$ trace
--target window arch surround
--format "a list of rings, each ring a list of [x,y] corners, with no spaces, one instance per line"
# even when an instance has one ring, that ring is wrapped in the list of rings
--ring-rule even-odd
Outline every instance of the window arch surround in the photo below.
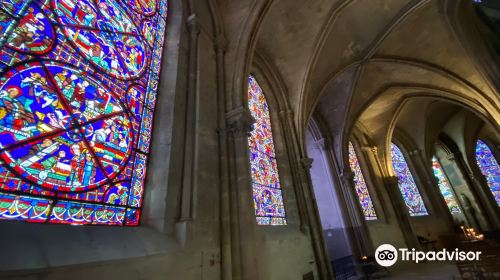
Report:
[[[6,44],[2,44],[0,67],[1,76],[0,90],[9,94],[0,96],[0,103],[9,109],[2,122],[0,143],[2,147],[1,188],[0,200],[8,209],[0,209],[0,218],[40,223],[83,225],[104,225],[137,226],[141,215],[146,175],[145,168],[148,162],[158,82],[160,78],[168,9],[168,0],[144,2],[132,8],[120,1],[95,1],[83,0],[63,1],[54,0],[43,5],[38,1],[3,1],[1,14],[8,26]],[[34,26],[38,35],[31,41],[23,37],[25,26]],[[22,65],[9,63],[4,57],[22,61]],[[55,40],[54,32],[62,35]],[[29,52],[34,58],[22,55]],[[158,37],[154,31],[161,32]]]
[[[480,139],[478,139],[475,144],[474,155],[476,164],[484,178],[489,189],[489,191],[497,205],[500,206],[500,166],[497,158],[493,150],[487,141]]]
[[[451,214],[461,214],[462,210],[459,204],[458,198],[453,187],[450,182],[448,177],[444,170],[444,169],[436,153],[432,157],[432,167],[434,174],[435,179],[436,178],[437,182],[437,186]]]
[[[287,225],[287,216],[285,211],[285,207],[282,178],[278,162],[275,140],[276,130],[275,121],[272,120],[270,106],[266,94],[259,81],[253,73],[248,76],[248,93],[247,97],[249,110],[255,121],[253,128],[248,137],[250,171],[252,184],[253,196],[256,220],[258,225]]]
[[[288,125],[286,119],[291,111],[289,104],[285,96],[285,88],[282,83],[282,79],[277,75],[278,71],[256,52],[253,59],[253,63],[250,73],[258,82],[267,101],[272,129],[276,160],[280,178],[281,188],[283,199],[283,204],[285,209],[287,226],[299,226],[301,222],[297,203],[298,203],[295,193],[299,191],[295,189],[298,184],[293,174],[293,167],[290,162],[293,156],[290,151],[292,147],[290,142],[287,138],[287,129]],[[247,91],[248,83],[248,75],[244,95],[245,104],[248,104],[248,95]],[[265,228],[281,228],[279,227],[262,227]]]
[[[284,207],[286,212],[287,227],[299,227],[303,222],[302,215],[299,211],[300,203],[300,191],[298,188],[301,183],[300,179],[294,176],[303,170],[298,170],[300,162],[296,165],[292,164],[293,160],[297,155],[293,153],[295,147],[291,140],[296,136],[291,134],[293,129],[291,122],[293,117],[291,107],[287,98],[286,91],[286,87],[278,69],[263,56],[260,52],[256,50],[253,55],[252,65],[250,67],[249,75],[253,75],[258,82],[266,98],[268,104],[272,126],[273,137],[278,168],[280,176]],[[248,104],[247,95],[248,80],[245,79],[244,97],[245,107]],[[266,227],[261,228],[278,230],[285,227]]]
[[[352,137],[348,144],[348,148],[349,164],[352,172],[354,172],[354,177],[355,191],[363,213],[365,220],[370,221],[376,221],[380,219],[380,212],[379,207],[377,208],[374,194],[374,190],[369,186],[371,182],[370,179],[368,170],[365,168],[367,167],[363,153],[359,150],[358,141]],[[363,195],[367,197],[362,198]],[[355,164],[357,166],[352,166]],[[360,192],[362,195],[360,197]]]
[[[398,185],[400,193],[407,207],[409,215],[413,217],[424,216],[429,216],[429,210],[428,205],[430,205],[423,194],[424,194],[419,186],[420,181],[413,164],[408,154],[405,146],[395,139],[393,139],[388,146],[388,156],[391,162],[390,167],[394,175],[398,177]]]
[[[385,206],[383,204],[381,195],[378,190],[378,186],[379,182],[376,178],[377,168],[376,164],[372,163],[372,160],[368,154],[365,149],[372,146],[368,137],[363,132],[362,128],[357,125],[353,127],[351,134],[345,147],[343,156],[344,162],[344,166],[350,166],[349,159],[348,146],[349,142],[352,142],[365,181],[378,219],[366,220],[370,223],[386,222]],[[368,152],[372,154],[372,151]]]
[[[160,78],[158,98],[153,126],[150,158],[148,164],[148,175],[146,180],[143,209],[140,227],[101,227],[87,226],[81,227],[23,223],[0,221],[0,231],[10,236],[9,242],[1,249],[5,252],[0,258],[0,271],[15,270],[43,269],[53,267],[141,257],[173,252],[178,244],[176,239],[168,234],[174,230],[175,216],[175,210],[179,203],[169,193],[179,192],[170,184],[165,184],[165,180],[171,180],[167,172],[151,172],[151,170],[165,170],[165,158],[170,159],[171,149],[167,143],[172,136],[174,109],[179,98],[175,98],[176,92],[182,91],[179,87],[183,88],[182,79],[178,76],[179,54],[179,43],[187,38],[180,31],[185,23],[185,8],[182,0],[168,0],[168,15]],[[21,262],[17,259],[8,257],[19,253],[19,248],[23,248],[25,254],[30,255],[30,262]],[[53,254],[49,243],[62,249],[57,254]],[[28,232],[37,232],[37,245],[33,243],[33,236],[27,235]],[[71,249],[79,250],[80,254],[76,257]],[[144,243],[136,242],[137,238],[150,241]],[[135,246],[123,246],[133,242]],[[82,244],[94,244],[91,246],[82,246]]]

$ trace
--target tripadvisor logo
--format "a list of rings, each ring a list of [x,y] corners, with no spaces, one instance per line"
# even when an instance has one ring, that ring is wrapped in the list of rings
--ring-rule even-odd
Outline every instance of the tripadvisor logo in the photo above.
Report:
[[[471,251],[467,252],[456,249],[451,251],[444,249],[437,251],[430,251],[424,252],[415,250],[414,248],[410,250],[406,248],[399,248],[399,251],[393,246],[389,244],[381,244],[376,250],[375,255],[375,259],[378,264],[385,267],[389,267],[395,264],[399,259],[402,261],[411,261],[417,263],[424,261],[478,261],[482,252],[478,251],[475,252]]]
[[[389,244],[382,244],[376,249],[375,256],[376,262],[380,265],[386,267],[392,266],[393,265],[397,262],[398,258],[398,253],[395,247]]]

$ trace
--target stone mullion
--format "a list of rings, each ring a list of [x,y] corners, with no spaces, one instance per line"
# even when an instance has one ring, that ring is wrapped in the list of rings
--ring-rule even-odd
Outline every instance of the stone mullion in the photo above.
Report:
[[[473,195],[475,200],[479,202],[478,204],[480,212],[482,212],[487,222],[489,227],[494,228],[498,228],[500,225],[499,216],[500,218],[500,213],[499,208],[496,204],[492,196],[489,192],[489,188],[484,176],[480,171],[479,167],[471,167],[466,164],[465,160],[460,152],[456,152],[449,156],[448,159],[455,162],[460,169],[464,171],[464,176],[465,174],[471,187],[471,192]],[[470,164],[476,164],[475,162]]]
[[[481,202],[480,204],[484,208],[482,209],[485,213],[489,223],[491,227],[496,229],[500,228],[500,209],[492,195],[486,180],[482,174],[478,175],[474,174],[468,174],[475,188],[479,189],[478,195]]]
[[[404,201],[398,184],[399,178],[395,176],[389,177],[384,177],[384,184],[395,211],[395,215],[407,245],[410,248],[420,249],[420,245],[416,236],[411,226],[410,217],[408,213],[408,209]]]
[[[348,237],[352,249],[357,260],[366,255],[373,255],[373,247],[366,222],[364,219],[364,215],[356,194],[354,191],[354,182],[352,182],[352,191],[347,191],[349,187],[344,187],[343,176],[338,174],[338,170],[332,150],[330,141],[325,141],[324,146],[332,174],[332,175],[336,180],[335,185],[339,186],[336,192],[339,198],[340,207],[343,209],[343,213],[344,221],[347,223]],[[364,246],[359,242],[357,236],[367,236],[365,238],[361,237],[359,240],[368,240],[367,246]],[[361,224],[355,221],[361,219],[363,220],[363,224],[362,228],[356,227],[356,224]],[[350,208],[348,205],[348,200],[354,200],[358,204],[356,205],[349,202]],[[345,176],[350,170],[342,174]],[[351,199],[347,198],[346,195],[350,195]],[[354,215],[350,214],[354,212]],[[359,231],[356,234],[355,231]],[[354,205],[354,208],[351,206]]]
[[[253,196],[251,174],[249,167],[248,135],[252,129],[252,125],[254,121],[248,109],[241,107],[230,112],[226,116],[227,121],[228,145],[229,151],[228,155],[229,173],[230,174],[229,181],[228,194],[230,217],[231,247],[232,263],[232,279],[250,280],[259,279],[258,261],[256,257],[259,251],[257,247],[256,236],[256,223],[254,213]]]
[[[470,180],[472,187],[473,191],[471,192],[478,203],[481,212],[483,212],[484,216],[488,223],[490,228],[499,228],[499,223],[500,211],[495,201],[492,197],[487,181],[483,174],[478,174],[472,170],[468,170],[467,176]],[[484,228],[480,230],[485,230]]]
[[[302,168],[302,172],[300,172],[302,179],[301,187],[303,196],[306,202],[306,210],[310,236],[312,240],[314,252],[315,252],[318,269],[319,278],[322,280],[329,280],[333,274],[328,256],[324,238],[323,239],[322,227],[316,202],[313,191],[313,186],[310,171],[313,159],[307,158],[302,158],[300,161]]]
[[[419,150],[410,151],[409,154],[415,166],[416,175],[421,179],[424,187],[422,197],[427,194],[428,200],[431,205],[427,205],[427,208],[429,208],[435,213],[430,213],[431,215],[434,214],[438,217],[446,217],[449,228],[453,228],[453,219],[444,199],[440,192],[437,178],[435,177],[432,169],[431,162],[427,163],[424,158],[423,153]],[[419,172],[420,169],[423,172]]]
[[[361,147],[363,154],[363,161],[365,161],[366,172],[369,176],[369,180],[373,185],[373,189],[375,196],[372,196],[372,201],[374,201],[374,207],[377,207],[377,203],[379,208],[375,208],[377,216],[377,221],[387,222],[390,216],[388,209],[387,210],[388,205],[386,202],[385,194],[380,193],[383,191],[377,186],[382,185],[379,179],[380,177],[380,165],[377,159],[377,149],[374,147]],[[375,204],[375,199],[378,200]]]
[[[193,217],[193,191],[196,181],[196,176],[193,171],[195,167],[196,133],[196,116],[197,90],[196,88],[198,76],[197,72],[198,56],[198,46],[200,30],[198,18],[194,13],[187,18],[187,23],[189,34],[188,74],[186,101],[184,140],[185,143],[184,148],[183,173],[180,211],[179,222],[184,222],[191,221]]]
[[[220,182],[220,232],[221,254],[221,262],[220,266],[221,272],[221,280],[242,279],[238,271],[233,270],[233,251],[238,251],[236,256],[239,256],[239,251],[234,249],[232,233],[232,220],[234,220],[231,209],[229,167],[229,153],[229,134],[227,130],[226,108],[225,71],[224,62],[224,58],[228,43],[222,33],[219,33],[215,39],[214,46],[216,54],[218,114],[218,138]],[[239,260],[235,263],[239,264]]]
[[[312,181],[310,175],[310,171],[312,159],[301,159],[299,150],[296,139],[296,132],[293,123],[293,114],[290,110],[280,112],[280,116],[283,124],[286,145],[291,165],[292,177],[294,184],[294,190],[297,201],[297,205],[299,213],[301,231],[305,233],[309,233],[311,239],[317,265],[319,279],[326,280],[332,279],[333,274],[322,233],[322,228],[317,207],[312,190]]]
[[[349,215],[350,225],[349,230],[355,241],[355,256],[357,259],[361,259],[361,257],[373,254],[373,246],[370,239],[366,222],[361,205],[355,191],[354,174],[351,170],[344,170],[340,177],[341,179],[341,187],[343,199]]]
[[[301,177],[300,156],[298,156],[297,148],[294,140],[293,126],[292,119],[292,111],[280,111],[280,120],[282,124],[283,131],[286,148],[288,152],[288,157],[290,162],[290,166],[294,189],[294,193],[297,201],[297,205],[299,217],[299,222],[301,231],[305,233],[307,232],[307,227],[308,221],[307,217],[306,202],[303,195],[301,194],[301,190],[300,186],[302,181]]]

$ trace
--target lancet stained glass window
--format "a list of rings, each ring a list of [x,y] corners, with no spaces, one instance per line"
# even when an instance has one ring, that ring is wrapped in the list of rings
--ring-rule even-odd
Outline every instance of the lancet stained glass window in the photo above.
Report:
[[[461,213],[461,211],[454,193],[453,192],[452,187],[449,182],[445,175],[443,170],[439,162],[435,156],[432,159],[432,164],[434,175],[437,179],[439,189],[449,209],[452,214],[456,214]]]
[[[428,215],[428,213],[410,170],[410,169],[402,152],[397,145],[391,142],[391,155],[393,167],[397,175],[399,180],[398,182],[400,191],[407,207],[409,212],[410,216],[419,216]]]
[[[376,220],[377,216],[374,208],[372,200],[369,194],[368,189],[361,170],[357,155],[351,142],[349,142],[349,161],[351,170],[354,172],[354,180],[355,190],[358,196],[358,198],[362,207],[363,213],[366,220]]]
[[[0,219],[21,220],[36,223],[115,225],[134,226],[139,224],[152,125],[163,46],[167,11],[167,0],[2,0],[0,7]]]
[[[248,107],[252,115],[256,122],[250,135],[248,141],[250,152],[250,159],[253,190],[253,197],[257,224],[262,225],[286,225],[285,213],[281,187],[275,153],[269,109],[266,99],[261,88],[254,77],[250,75],[248,79],[249,80],[248,93]]]
[[[500,206],[500,167],[495,157],[490,149],[484,141],[478,140],[476,144],[476,160],[480,169],[482,173],[485,177],[489,187],[496,201],[498,206]]]

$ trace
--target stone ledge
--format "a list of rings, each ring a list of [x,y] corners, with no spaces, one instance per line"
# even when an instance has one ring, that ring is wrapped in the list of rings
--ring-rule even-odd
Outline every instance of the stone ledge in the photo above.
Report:
[[[44,224],[33,224],[2,221],[0,225],[1,248],[0,261],[0,272],[24,270],[33,270],[97,262],[121,260],[175,252],[179,250],[180,246],[176,240],[159,232],[144,226],[138,227],[76,226]]]

